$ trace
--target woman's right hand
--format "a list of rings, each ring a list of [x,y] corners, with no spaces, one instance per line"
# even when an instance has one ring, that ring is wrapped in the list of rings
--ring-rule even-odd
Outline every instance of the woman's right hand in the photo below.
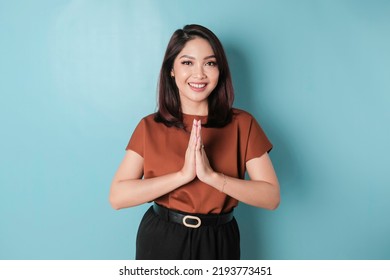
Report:
[[[185,161],[183,167],[180,171],[180,175],[188,182],[192,181],[196,176],[196,160],[195,155],[196,151],[197,137],[196,133],[197,129],[197,126],[200,125],[200,121],[198,124],[198,121],[194,120],[187,149],[186,150],[185,157]]]

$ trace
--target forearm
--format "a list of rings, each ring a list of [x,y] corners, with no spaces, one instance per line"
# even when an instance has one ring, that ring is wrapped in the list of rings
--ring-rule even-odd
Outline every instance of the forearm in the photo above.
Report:
[[[153,178],[145,179],[137,179],[114,181],[111,186],[110,195],[110,202],[113,208],[118,210],[119,209],[131,207],[152,201],[157,198],[162,196],[189,182],[180,172],[177,172]]]
[[[271,210],[277,209],[280,201],[280,192],[278,184],[272,184],[268,182],[263,181],[249,180],[240,179],[227,176],[220,173],[213,172],[205,179],[205,183],[209,184],[211,186],[244,203],[254,206]]]

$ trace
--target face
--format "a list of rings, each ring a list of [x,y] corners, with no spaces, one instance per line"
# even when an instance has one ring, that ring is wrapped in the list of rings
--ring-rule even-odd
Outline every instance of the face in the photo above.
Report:
[[[171,74],[174,78],[179,91],[182,108],[183,113],[194,114],[207,114],[208,106],[207,98],[215,88],[217,86],[219,75],[219,70],[215,56],[211,46],[205,39],[200,38],[196,38],[187,42],[185,46],[175,59]]]

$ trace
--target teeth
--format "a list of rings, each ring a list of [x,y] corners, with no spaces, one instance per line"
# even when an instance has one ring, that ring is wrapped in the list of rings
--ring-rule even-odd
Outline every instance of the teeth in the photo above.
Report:
[[[202,88],[206,86],[206,84],[200,84],[190,83],[188,84],[192,87],[198,88]]]

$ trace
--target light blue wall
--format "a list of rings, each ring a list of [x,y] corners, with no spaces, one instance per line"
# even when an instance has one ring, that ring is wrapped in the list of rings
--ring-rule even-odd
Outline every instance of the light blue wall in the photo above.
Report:
[[[281,183],[282,202],[278,210],[273,212],[240,205],[237,214],[242,233],[243,259],[390,259],[390,181],[389,177],[390,139],[390,2],[377,0],[357,1],[346,0],[254,1],[180,1],[68,0],[12,1],[0,0],[0,118],[1,122],[0,159],[0,259],[133,259],[136,230],[146,206],[118,211],[112,210],[108,203],[108,192],[111,179],[122,157],[129,137],[141,117],[155,110],[157,76],[165,47],[172,32],[187,23],[199,23],[209,27],[218,35],[225,46],[233,73],[236,91],[236,106],[253,112],[275,145],[271,155]]]

